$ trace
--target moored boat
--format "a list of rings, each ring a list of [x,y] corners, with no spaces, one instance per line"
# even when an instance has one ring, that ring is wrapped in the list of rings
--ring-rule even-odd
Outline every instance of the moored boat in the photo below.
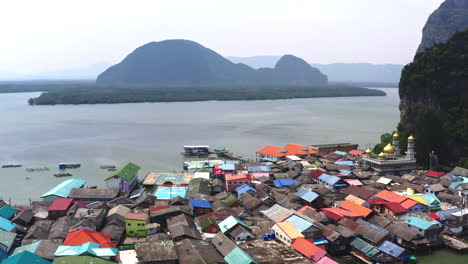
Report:
[[[22,165],[18,164],[5,164],[7,165],[2,165],[2,168],[15,168],[22,167]]]
[[[206,145],[193,145],[191,146],[184,146],[182,151],[181,154],[187,156],[205,156],[210,154],[210,147]]]
[[[55,177],[63,177],[72,176],[72,174],[70,173],[57,173],[59,174],[54,174]]]
[[[59,169],[70,169],[77,168],[81,167],[81,164],[77,163],[61,163],[57,166],[59,166]]]

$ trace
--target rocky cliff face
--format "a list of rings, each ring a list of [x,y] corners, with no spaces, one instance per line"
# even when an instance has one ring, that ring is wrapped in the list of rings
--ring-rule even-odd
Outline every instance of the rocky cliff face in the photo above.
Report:
[[[423,29],[423,36],[422,41],[417,51],[418,53],[429,47],[433,46],[435,44],[447,41],[454,33],[468,28],[468,0],[445,0],[437,10],[432,13]]]
[[[102,84],[128,84],[151,85],[201,85],[224,84],[230,85],[241,84],[262,84],[310,85],[327,84],[327,77],[301,59],[290,55],[283,56],[274,68],[265,68],[256,70],[242,63],[235,64],[213,51],[195,42],[187,40],[168,40],[159,42],[152,42],[138,48],[126,57],[122,62],[111,67],[97,77],[96,82]]]

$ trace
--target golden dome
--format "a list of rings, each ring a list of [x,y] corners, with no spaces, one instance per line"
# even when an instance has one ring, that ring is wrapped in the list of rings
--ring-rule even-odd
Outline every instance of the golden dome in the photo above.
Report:
[[[411,134],[408,138],[408,142],[414,142],[415,140],[415,139]]]
[[[385,154],[382,152],[377,156],[382,159],[385,158]]]
[[[383,152],[386,154],[394,154],[395,150],[395,148],[389,143],[388,145],[384,147]]]
[[[368,155],[372,154],[372,151],[369,147],[365,152],[366,155]]]
[[[393,139],[398,139],[399,137],[399,135],[396,131],[393,135]]]

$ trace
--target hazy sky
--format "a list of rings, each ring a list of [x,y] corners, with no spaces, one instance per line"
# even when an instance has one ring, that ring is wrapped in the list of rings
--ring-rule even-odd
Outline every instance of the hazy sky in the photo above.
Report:
[[[117,63],[137,47],[148,42],[181,38],[193,40],[226,56],[244,56],[293,54],[315,63],[351,62],[394,63],[404,64],[410,62],[421,39],[421,31],[427,18],[444,0],[229,0],[125,0],[30,0],[6,0],[0,2],[0,70],[26,74],[84,67],[98,63]]]

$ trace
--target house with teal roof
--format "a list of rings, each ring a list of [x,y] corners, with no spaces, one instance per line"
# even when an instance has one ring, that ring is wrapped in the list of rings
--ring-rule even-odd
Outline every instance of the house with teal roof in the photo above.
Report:
[[[403,222],[407,224],[410,229],[416,232],[420,235],[432,242],[434,242],[438,240],[438,236],[440,232],[441,226],[442,228],[441,224],[434,220],[430,222],[415,216],[411,216]]]
[[[255,237],[252,232],[251,228],[246,224],[244,222],[233,216],[230,216],[218,224],[221,232],[232,239],[237,240],[244,240],[251,239]]]
[[[80,245],[59,245],[53,256],[59,257],[68,256],[74,256],[89,255],[98,257],[106,259],[109,259],[117,256],[119,250],[115,248],[100,248],[100,244],[92,242],[90,242]]]
[[[73,179],[69,179],[62,182],[47,192],[42,195],[41,198],[46,202],[52,202],[57,198],[68,198],[70,193],[72,189],[77,188],[82,188],[86,183],[87,182],[81,179],[75,178]]]
[[[130,162],[125,165],[119,168],[112,173],[109,177],[105,179],[106,184],[108,189],[117,189],[124,193],[127,193],[133,190],[138,183],[138,174],[140,167],[133,163]]]
[[[18,254],[14,255],[13,255],[8,258],[3,260],[2,263],[3,264],[50,264],[51,262],[44,259],[35,254],[28,251],[24,251]]]
[[[9,232],[16,232],[16,223],[14,223],[10,221],[9,220],[2,217],[0,217],[0,230],[3,230]]]
[[[244,251],[238,247],[235,247],[232,251],[227,254],[224,258],[225,261],[230,264],[258,264],[258,262],[254,260],[251,256]]]
[[[15,215],[16,211],[16,209],[15,209],[8,204],[6,204],[0,208],[0,217],[2,217],[6,219],[10,219]]]

